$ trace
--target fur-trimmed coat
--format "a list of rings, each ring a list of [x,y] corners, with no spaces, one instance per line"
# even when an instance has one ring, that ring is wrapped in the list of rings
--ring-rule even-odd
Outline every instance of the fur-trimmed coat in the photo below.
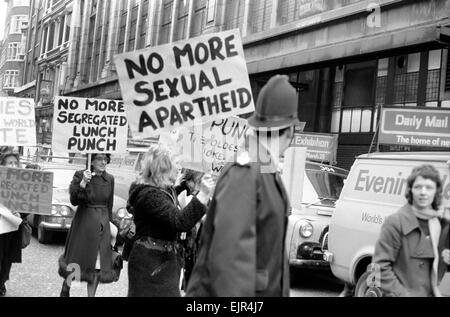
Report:
[[[73,205],[78,207],[71,226],[66,242],[65,251],[59,260],[59,273],[64,279],[73,271],[73,267],[77,265],[80,267],[80,277],[81,281],[92,282],[96,273],[96,261],[99,253],[101,269],[99,276],[100,283],[110,283],[118,280],[118,272],[113,270],[112,260],[110,224],[109,224],[112,214],[114,191],[114,177],[105,172],[101,175],[94,176],[84,190],[80,185],[83,178],[83,171],[77,171],[74,176],[69,189],[70,193],[70,200]]]

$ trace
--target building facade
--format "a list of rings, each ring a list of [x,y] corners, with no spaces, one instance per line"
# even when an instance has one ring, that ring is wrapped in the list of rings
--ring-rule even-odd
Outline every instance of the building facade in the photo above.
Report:
[[[49,99],[57,92],[68,96],[95,97],[109,99],[120,99],[121,95],[112,58],[117,54],[185,39],[208,33],[240,28],[254,97],[273,74],[287,74],[298,92],[300,119],[306,122],[306,132],[339,133],[338,165],[349,169],[355,156],[374,149],[380,107],[387,105],[400,106],[450,108],[450,65],[448,55],[450,36],[450,0],[172,0],[35,0],[40,10],[51,2],[51,7],[65,5],[64,14],[68,30],[63,37],[69,37],[67,52],[60,48],[56,60],[62,60],[58,79],[52,81],[51,76],[42,75],[43,69],[49,69],[46,74],[53,74],[50,67],[57,67],[48,54],[41,57],[42,51],[54,46],[56,39],[44,46],[45,31],[39,39],[37,28],[52,27],[52,19],[36,21],[36,33],[39,54],[36,73],[28,79],[37,78],[37,86],[46,79],[54,84]],[[36,45],[28,48],[26,66],[36,58]],[[387,147],[383,150],[414,150],[414,148]],[[41,99],[41,93],[47,91],[37,88],[37,100]]]
[[[72,0],[31,0],[29,19],[30,23],[27,29],[27,49],[25,54],[24,75],[22,86],[16,89],[16,96],[34,98],[36,102],[37,134],[38,144],[51,144],[52,131],[53,103],[54,96],[62,95],[64,90],[68,89],[69,55],[72,41],[76,41],[71,36],[71,30],[76,28],[76,19],[72,20],[73,7]]]
[[[20,86],[23,79],[23,67],[25,56],[26,35],[24,30],[28,24],[28,19],[30,0],[6,0],[7,8],[6,19],[0,27],[4,28],[4,37],[0,44],[0,96],[10,96],[14,95],[14,89]]]

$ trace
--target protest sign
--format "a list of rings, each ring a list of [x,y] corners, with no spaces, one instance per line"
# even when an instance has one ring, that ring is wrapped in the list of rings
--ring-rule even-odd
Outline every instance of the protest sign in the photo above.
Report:
[[[128,123],[123,102],[114,100],[106,100],[87,98],[55,97],[52,149],[54,153],[106,153],[113,154],[126,152],[128,132]]]
[[[181,128],[171,132],[161,134],[160,142],[169,146],[177,155],[180,160],[182,167],[190,169],[200,171],[214,175],[219,174],[226,163],[235,160],[241,149],[245,144],[245,136],[248,129],[247,120],[241,119],[237,117],[217,120],[201,125],[194,126],[190,128]]]
[[[0,203],[0,234],[2,234],[17,231],[19,227],[22,222],[22,219],[12,214],[12,212]]]
[[[123,98],[127,107],[127,113],[133,138],[150,137],[159,134],[163,130],[170,131],[181,126],[188,127],[195,125],[199,121],[204,123],[254,111],[254,106],[243,49],[238,29],[225,32],[210,34],[199,37],[115,56],[115,61]]]
[[[0,97],[0,146],[4,145],[11,146],[32,146],[36,145],[36,129],[34,105],[34,99],[12,98]]]
[[[28,169],[19,169],[0,167],[0,203],[10,210],[21,212],[36,214],[51,214],[53,178],[53,173]]]
[[[448,149],[450,146],[450,110],[446,109],[429,109],[407,108],[383,108],[381,117],[381,121],[379,137],[379,143],[384,144],[427,147],[442,148]]]

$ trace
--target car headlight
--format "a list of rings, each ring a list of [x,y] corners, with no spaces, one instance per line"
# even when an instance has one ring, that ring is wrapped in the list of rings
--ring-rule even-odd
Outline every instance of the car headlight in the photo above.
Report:
[[[299,233],[303,238],[309,238],[312,236],[313,232],[313,227],[311,223],[309,222],[305,222],[300,226]]]
[[[70,216],[71,212],[71,211],[70,207],[66,206],[59,206],[61,207],[60,210],[60,215],[64,217],[66,217]]]
[[[58,216],[67,217],[71,215],[71,208],[67,206],[59,205],[52,205],[52,207],[51,214],[54,216]]]
[[[59,213],[58,207],[60,207],[56,205],[52,205],[51,214],[54,215],[58,215]]]

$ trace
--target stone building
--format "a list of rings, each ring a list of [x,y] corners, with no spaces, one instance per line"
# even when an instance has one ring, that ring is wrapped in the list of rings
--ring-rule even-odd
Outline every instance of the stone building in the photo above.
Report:
[[[1,23],[0,27],[4,29],[4,38],[0,42],[0,96],[10,96],[14,95],[14,89],[20,86],[23,79],[23,70],[25,46],[26,38],[22,30],[27,26],[30,0],[6,0],[6,19]]]
[[[74,96],[120,99],[121,95],[112,58],[117,54],[194,37],[201,34],[239,28],[244,46],[254,98],[272,74],[287,74],[298,92],[300,119],[306,122],[306,131],[339,134],[339,142],[337,158],[339,167],[350,168],[355,155],[368,152],[374,142],[380,107],[386,105],[417,107],[450,108],[450,65],[448,55],[450,36],[450,0],[190,0],[73,0],[69,1],[33,0],[41,6],[51,3],[50,8],[64,5],[63,16],[70,17],[69,30],[64,35],[70,37],[66,57],[62,56],[65,48],[61,48],[57,60],[63,61],[58,73],[57,63],[53,66],[60,79],[50,80],[54,87],[50,95],[57,93]],[[30,57],[39,60],[36,72],[37,85],[51,77],[42,74],[42,70],[51,68],[52,61],[42,56],[42,34],[31,51],[38,45],[39,54],[32,53]],[[36,30],[43,25],[52,28],[51,20],[36,19]],[[411,150],[415,149],[390,147],[385,150]],[[40,99],[41,88],[36,98]]]

